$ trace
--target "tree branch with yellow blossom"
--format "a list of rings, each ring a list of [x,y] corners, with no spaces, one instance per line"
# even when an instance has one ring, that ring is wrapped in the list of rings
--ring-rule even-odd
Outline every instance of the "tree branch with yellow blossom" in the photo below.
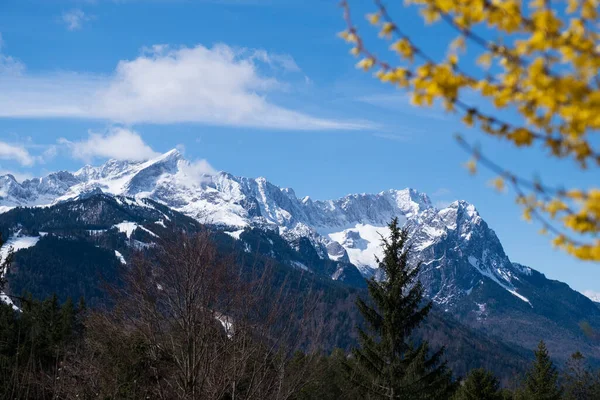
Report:
[[[458,114],[467,126],[477,128],[489,135],[506,140],[518,147],[531,147],[538,142],[555,158],[573,158],[581,168],[600,165],[600,151],[594,148],[589,139],[600,130],[600,73],[600,35],[592,27],[598,24],[598,0],[567,0],[564,18],[544,0],[533,0],[526,10],[519,0],[492,1],[486,0],[408,0],[409,4],[417,6],[426,23],[444,21],[460,35],[449,44],[449,53],[442,61],[438,61],[412,40],[410,34],[400,29],[381,0],[373,0],[375,12],[366,15],[368,22],[377,28],[381,38],[392,41],[390,49],[401,61],[397,63],[383,61],[366,48],[351,17],[349,0],[342,0],[347,29],[339,35],[352,45],[351,54],[361,58],[356,66],[367,71],[376,70],[375,76],[382,82],[408,91],[411,95],[411,102],[418,106],[431,106],[438,101],[442,102],[446,111]],[[468,167],[473,170],[477,161],[497,173],[496,186],[503,187],[505,180],[513,186],[526,219],[537,218],[548,231],[554,233],[553,243],[579,258],[589,260],[600,260],[600,189],[577,189],[567,190],[552,188],[521,178],[497,165],[475,151]],[[489,100],[496,110],[510,109],[516,111],[519,117],[510,123],[496,113],[484,112],[464,99],[467,91]],[[477,57],[477,66],[484,72],[481,78],[465,72],[458,54],[459,50],[466,50],[467,42],[476,44],[482,53]],[[475,28],[492,33],[496,40],[489,40],[475,32]],[[464,147],[468,147],[464,141],[458,141]]]

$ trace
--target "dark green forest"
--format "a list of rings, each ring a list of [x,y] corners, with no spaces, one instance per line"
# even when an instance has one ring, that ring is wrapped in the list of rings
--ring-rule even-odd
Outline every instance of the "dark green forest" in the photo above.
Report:
[[[8,268],[7,278],[0,285],[11,288],[11,299],[19,308],[0,303],[0,398],[10,399],[376,399],[600,399],[600,373],[589,367],[584,354],[575,353],[565,365],[555,365],[542,340],[534,354],[522,355],[520,350],[513,350],[513,358],[504,357],[511,352],[492,340],[473,343],[473,334],[441,317],[424,297],[422,287],[416,279],[419,266],[408,265],[407,233],[394,221],[390,224],[391,236],[383,241],[385,257],[379,263],[387,278],[381,281],[367,280],[367,289],[348,287],[285,269],[265,258],[223,250],[228,245],[206,230],[172,235],[153,249],[139,249],[130,255],[128,265],[122,265],[109,251],[73,237],[67,240],[51,234],[41,239],[38,245],[9,256],[2,268]],[[498,351],[497,358],[487,356],[485,364],[473,354]],[[50,293],[57,285],[64,288],[60,293]]]

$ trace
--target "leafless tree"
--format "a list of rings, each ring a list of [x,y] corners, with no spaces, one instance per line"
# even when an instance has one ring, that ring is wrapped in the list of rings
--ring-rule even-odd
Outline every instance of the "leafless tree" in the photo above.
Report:
[[[318,294],[296,287],[271,266],[243,267],[234,255],[224,257],[220,256],[209,231],[193,235],[179,234],[159,244],[151,255],[138,253],[127,267],[123,284],[114,290],[115,305],[108,311],[91,313],[87,320],[85,349],[64,367],[64,379],[71,383],[63,388],[66,397],[154,398],[173,399],[290,399],[309,381],[314,370],[311,365],[318,352],[316,345],[323,326],[319,317],[322,313]],[[300,363],[290,363],[296,350],[303,350],[305,355]]]

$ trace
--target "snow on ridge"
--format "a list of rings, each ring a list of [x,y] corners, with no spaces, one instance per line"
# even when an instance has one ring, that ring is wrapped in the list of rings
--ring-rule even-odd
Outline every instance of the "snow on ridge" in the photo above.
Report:
[[[298,261],[290,261],[290,263],[294,268],[302,270],[309,272],[311,272],[309,268],[303,263]]]
[[[37,236],[27,236],[21,235],[18,232],[17,235],[13,236],[6,241],[0,249],[0,265],[3,262],[8,254],[9,249],[13,249],[14,252],[23,249],[35,246],[41,237]]]
[[[139,228],[145,231],[151,235],[151,236],[158,237],[156,234],[143,226],[138,224],[134,222],[126,221],[121,222],[121,223],[113,225],[113,227],[117,228],[120,232],[125,233],[126,237],[130,239],[132,234],[135,230]]]
[[[138,227],[148,233],[152,236],[158,238],[159,236],[145,227],[141,225],[138,225]]]
[[[376,226],[364,224],[355,224],[355,226],[338,232],[332,232],[328,234],[329,238],[338,243],[344,247],[351,263],[355,265],[364,276],[370,274],[372,268],[376,266],[376,257],[382,258],[383,252],[381,245],[381,235],[386,236],[390,233],[388,226]]]
[[[228,235],[237,240],[241,239],[240,238],[240,236],[244,231],[244,229],[239,229],[241,230],[231,231],[224,231],[224,233]]]
[[[529,300],[524,296],[518,293],[508,280],[508,284],[501,282],[495,274],[482,267],[478,259],[472,256],[468,256],[468,262],[483,275],[487,277],[496,283],[504,289],[518,298],[527,303],[533,308],[533,306]],[[503,279],[507,279],[504,276]]]
[[[115,227],[119,230],[119,232],[125,233],[126,237],[129,239],[134,231],[138,228],[138,224],[134,222],[124,221],[118,224],[112,226]]]
[[[301,237],[308,237],[320,256],[336,260],[349,261],[357,266],[363,275],[370,276],[377,267],[375,256],[381,255],[379,234],[389,234],[386,224],[394,217],[399,217],[401,226],[410,222],[411,231],[416,237],[413,250],[428,257],[433,248],[445,238],[457,233],[459,241],[457,245],[468,248],[465,244],[478,235],[476,228],[481,219],[474,206],[464,201],[457,201],[442,209],[437,209],[426,194],[410,188],[399,190],[392,189],[372,194],[352,194],[333,200],[312,200],[307,196],[299,199],[293,190],[276,186],[263,177],[253,179],[234,176],[225,172],[199,177],[188,168],[189,164],[176,149],[142,163],[111,160],[98,167],[85,166],[75,173],[61,173],[39,182],[35,181],[34,189],[42,186],[50,191],[36,193],[12,180],[4,185],[0,181],[0,191],[7,190],[16,200],[12,203],[0,199],[0,208],[23,202],[39,203],[42,199],[48,203],[77,198],[84,193],[92,193],[98,189],[114,197],[120,204],[154,208],[143,199],[150,199],[205,223],[224,226],[232,237],[237,238],[241,229],[252,226],[276,230],[291,243]],[[151,230],[128,220],[114,226],[129,238],[138,227],[155,236]],[[510,280],[518,275],[517,269],[511,268],[512,276],[505,271],[486,271],[511,290]],[[161,225],[170,218],[165,214],[163,219],[154,223]]]
[[[15,252],[19,250],[24,249],[35,246],[41,237],[28,236],[20,235],[20,231],[16,235],[10,238],[4,243],[0,249],[0,266],[8,255],[11,248]],[[19,311],[19,309],[5,293],[0,292],[0,302],[10,305],[16,310]],[[0,269],[0,276],[4,275],[6,271]]]
[[[119,260],[121,263],[121,264],[125,265],[127,264],[125,259],[124,257],[119,251],[115,250],[114,249],[115,255]]]
[[[600,303],[600,292],[595,291],[591,290],[586,290],[580,293],[587,297],[591,300],[595,302]]]

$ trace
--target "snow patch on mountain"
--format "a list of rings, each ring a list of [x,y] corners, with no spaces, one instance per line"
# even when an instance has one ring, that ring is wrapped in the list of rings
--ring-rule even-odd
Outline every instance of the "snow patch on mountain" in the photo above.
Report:
[[[138,228],[138,224],[134,222],[124,221],[120,223],[113,226],[113,227],[117,228],[120,232],[125,233],[126,237],[129,239],[134,231]]]
[[[2,246],[0,249],[0,265],[2,265],[11,250],[15,252],[19,250],[28,248],[32,247],[36,245],[40,238],[39,236],[29,236],[21,235],[19,231],[17,234],[8,239]],[[0,292],[0,302],[10,305],[16,310],[20,310],[4,292]],[[6,272],[4,269],[0,271],[0,277],[3,277]]]
[[[6,241],[0,249],[0,264],[2,264],[7,256],[9,251],[11,248],[15,252],[19,250],[28,248],[36,245],[40,238],[39,236],[23,236],[18,233]]]
[[[158,237],[159,236],[147,228],[134,222],[126,221],[121,222],[121,223],[113,225],[113,227],[117,228],[120,232],[125,233],[125,234],[128,239],[131,238],[132,233],[138,228],[148,233],[152,236],[154,237]]]
[[[387,237],[390,232],[388,226],[376,226],[365,224],[356,224],[354,227],[337,232],[332,232],[327,235],[330,239],[338,243],[345,249],[351,263],[355,265],[363,275],[371,275],[373,270],[376,266],[376,258],[382,258],[383,254],[381,243],[382,237]]]
[[[124,257],[119,251],[115,250],[115,255],[119,260],[121,263],[121,264],[125,265],[127,264],[125,259]]]
[[[487,277],[512,294],[523,301],[528,303],[532,308],[533,306],[529,300],[524,296],[518,293],[514,287],[506,277],[501,275],[503,281],[500,280],[497,275],[489,271],[479,260],[472,256],[469,256],[468,259],[469,263],[481,273],[482,275]],[[496,272],[502,272],[499,268]]]
[[[237,240],[241,239],[240,238],[240,236],[244,231],[244,229],[240,229],[242,230],[230,231],[225,231],[226,234]]]

